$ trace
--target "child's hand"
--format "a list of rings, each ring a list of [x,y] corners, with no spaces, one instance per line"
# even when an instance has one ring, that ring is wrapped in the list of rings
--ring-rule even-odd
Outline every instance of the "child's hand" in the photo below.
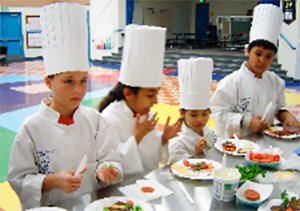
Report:
[[[178,119],[173,125],[169,125],[170,120],[170,116],[168,116],[167,120],[164,127],[164,132],[162,138],[163,145],[167,143],[169,139],[173,138],[173,137],[177,136],[178,132],[180,132],[181,128],[181,118]]]
[[[300,133],[300,122],[298,122],[298,121],[295,117],[291,115],[287,115],[283,123],[283,127],[285,131],[289,131],[293,132]]]
[[[260,116],[255,116],[254,118],[253,116],[250,122],[249,129],[252,133],[257,133],[262,131],[268,128],[269,126],[267,122],[263,121],[262,121]]]
[[[155,114],[151,119],[147,119],[149,118],[149,114],[146,115],[144,120],[140,122],[140,114],[137,114],[136,123],[135,121],[134,135],[138,145],[142,140],[145,135],[154,129],[158,120],[155,119],[155,118],[157,114],[156,112]]]
[[[204,150],[207,146],[207,142],[206,140],[202,138],[203,139],[199,139],[196,143],[195,148],[195,152],[197,156],[199,156],[203,154],[205,152],[203,152]]]
[[[103,167],[98,170],[97,175],[98,179],[107,184],[111,184],[115,182],[119,179],[120,175],[119,171],[114,168],[115,167]]]
[[[74,176],[74,172],[73,171],[70,171],[66,172],[62,172],[51,174],[46,176],[43,182],[43,191],[45,191],[53,189],[60,189],[65,192],[68,193],[73,192],[79,189],[81,184],[82,179],[82,175],[76,176]]]

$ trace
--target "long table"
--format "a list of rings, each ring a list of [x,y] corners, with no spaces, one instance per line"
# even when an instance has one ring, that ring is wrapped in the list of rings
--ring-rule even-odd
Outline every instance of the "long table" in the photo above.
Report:
[[[155,200],[150,203],[154,210],[177,211],[198,211],[205,210],[203,211],[214,210],[256,210],[256,208],[241,204],[236,200],[229,202],[221,202],[213,198],[212,188],[213,186],[213,181],[205,181],[184,179],[174,176],[171,172],[169,166],[165,166],[148,173],[147,178],[155,179],[166,187],[173,191],[172,195]],[[290,156],[293,151],[300,147],[300,139],[288,140],[283,140],[270,137],[263,135],[257,135],[249,138],[250,140],[255,142],[263,149],[268,147],[271,145],[274,147],[279,147],[283,152],[282,156],[286,159]],[[111,196],[120,196],[124,195],[117,188],[133,183],[138,179],[142,179],[145,175],[141,174],[123,181],[117,185],[107,187],[98,191],[93,199],[99,199]],[[270,198],[279,198],[283,188],[299,195],[300,196],[300,172],[294,172],[297,178],[296,183],[289,184],[275,183],[273,192]],[[239,164],[246,164],[246,161],[243,156],[235,156],[227,155],[227,163],[228,167],[233,167]],[[221,162],[223,154],[216,149],[212,148],[206,152],[206,158]],[[186,198],[182,191],[178,187],[178,181],[181,181],[184,185],[186,189],[195,201],[192,205]],[[276,171],[276,169],[268,169],[268,171]]]

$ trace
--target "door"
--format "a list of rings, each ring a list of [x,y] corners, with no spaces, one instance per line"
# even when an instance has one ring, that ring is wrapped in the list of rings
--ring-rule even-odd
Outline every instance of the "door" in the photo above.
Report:
[[[19,12],[0,12],[0,44],[1,46],[5,46],[8,48],[7,53],[7,58],[10,60],[20,60],[24,58],[23,45],[22,26],[21,17],[21,13]]]
[[[196,7],[196,39],[199,40],[206,38],[207,38],[208,27],[209,21],[209,4],[207,3],[203,3],[201,4],[197,4]]]

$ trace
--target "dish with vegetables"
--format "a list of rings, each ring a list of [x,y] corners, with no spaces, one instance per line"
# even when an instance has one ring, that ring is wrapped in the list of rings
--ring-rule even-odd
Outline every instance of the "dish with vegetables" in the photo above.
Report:
[[[266,171],[262,169],[259,165],[248,165],[250,166],[237,165],[236,167],[240,173],[241,175],[240,182],[244,182],[248,180],[253,181],[255,181],[257,177],[257,176],[261,174],[264,178],[265,177]]]

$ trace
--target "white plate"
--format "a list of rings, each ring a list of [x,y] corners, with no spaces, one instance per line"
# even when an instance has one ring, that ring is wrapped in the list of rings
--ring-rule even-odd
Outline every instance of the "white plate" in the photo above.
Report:
[[[300,134],[295,133],[291,135],[280,136],[273,133],[271,132],[274,131],[283,131],[283,127],[279,126],[273,126],[268,130],[264,130],[264,132],[265,134],[270,136],[273,137],[281,139],[287,139],[285,140],[300,138]]]
[[[153,210],[150,205],[140,200],[134,198],[128,197],[124,197],[120,196],[122,197],[111,197],[105,198],[95,201],[86,207],[84,211],[101,211],[104,209],[102,208],[108,207],[112,205],[118,201],[127,202],[127,200],[130,200],[134,202],[134,205],[136,205],[140,206],[143,210],[144,211],[153,211]]]
[[[269,148],[266,148],[260,151],[254,152],[255,153],[270,154],[274,155],[278,155],[280,158],[278,162],[266,163],[261,163],[254,161],[250,160],[250,153],[252,152],[247,152],[247,154],[245,156],[246,161],[251,164],[256,164],[262,167],[266,167],[273,168],[277,167],[280,163],[284,161],[283,157],[281,155],[282,153],[280,149],[275,147],[269,146]]]
[[[175,163],[171,166],[171,170],[173,174],[179,177],[186,178],[194,180],[212,180],[213,178],[213,171],[222,167],[222,165],[218,162],[213,160],[205,159],[198,159],[194,158],[196,159],[184,159],[186,160],[192,164],[194,164],[204,162],[213,166],[213,169],[211,170],[205,170],[195,171],[193,170],[189,167],[184,166],[183,162],[184,160],[179,161]]]
[[[237,190],[236,195],[236,196],[240,203],[250,206],[252,206],[257,207],[263,203],[271,196],[273,189],[273,185],[271,184],[261,184],[249,181],[247,181]],[[249,189],[252,189],[256,191],[260,194],[260,199],[259,199],[255,201],[248,200],[244,195],[245,191]]]
[[[267,201],[259,207],[257,211],[271,211],[271,207],[273,206],[277,206],[281,205],[282,201],[281,199],[271,199],[273,200],[269,200]]]
[[[246,149],[246,151],[259,151],[260,149],[259,145],[258,145],[255,143],[248,140],[242,139],[238,140],[229,138],[228,139],[224,139],[220,138],[215,143],[215,148],[220,151],[224,153],[229,154],[235,156],[243,156],[248,152],[242,153],[237,152],[241,149]],[[234,152],[224,151],[222,144],[226,142],[227,141],[231,142],[236,145],[236,149]]]
[[[62,208],[56,207],[40,207],[36,208],[26,209],[26,211],[67,211],[67,210]]]

